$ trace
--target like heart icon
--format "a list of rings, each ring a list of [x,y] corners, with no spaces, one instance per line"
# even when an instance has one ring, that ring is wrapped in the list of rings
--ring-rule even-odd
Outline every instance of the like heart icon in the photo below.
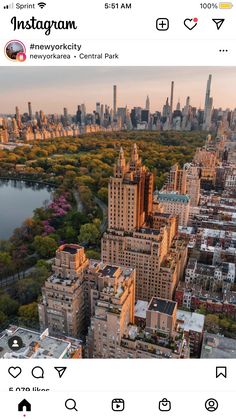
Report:
[[[197,25],[198,21],[198,18],[196,18],[190,19],[188,18],[184,20],[184,24],[189,30],[193,30]]]
[[[8,373],[14,378],[16,378],[21,374],[22,370],[20,367],[11,367],[8,369]]]

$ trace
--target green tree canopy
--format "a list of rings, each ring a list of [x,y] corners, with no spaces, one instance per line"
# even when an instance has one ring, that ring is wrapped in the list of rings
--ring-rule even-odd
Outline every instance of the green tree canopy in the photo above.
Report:
[[[83,225],[82,224],[78,238],[79,243],[95,244],[98,240],[100,237],[100,232],[98,227],[93,223],[88,223]]]
[[[49,258],[53,257],[58,246],[58,244],[55,239],[49,236],[43,236],[45,237],[39,236],[34,237],[33,246],[35,250],[41,258]]]

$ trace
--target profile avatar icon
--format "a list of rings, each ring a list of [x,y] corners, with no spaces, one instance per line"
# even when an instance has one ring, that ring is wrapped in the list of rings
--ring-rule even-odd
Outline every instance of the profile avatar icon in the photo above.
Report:
[[[205,407],[207,411],[212,412],[216,411],[218,408],[218,403],[216,399],[211,398],[209,399],[205,402]]]
[[[23,342],[20,336],[13,336],[8,340],[8,344],[9,348],[13,351],[17,351],[21,349],[24,345],[23,346]]]
[[[12,61],[24,62],[26,59],[26,50],[25,46],[21,41],[17,40],[10,40],[5,46],[5,54],[9,60],[10,59]]]
[[[12,348],[17,348],[18,350],[19,346],[17,339],[14,339],[13,341]]]

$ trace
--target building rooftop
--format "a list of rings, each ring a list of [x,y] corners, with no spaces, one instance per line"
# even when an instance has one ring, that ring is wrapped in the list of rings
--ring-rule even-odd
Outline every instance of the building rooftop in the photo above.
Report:
[[[201,355],[201,358],[214,359],[235,359],[236,357],[236,339],[232,339],[217,335],[213,334],[205,333],[204,336]]]
[[[190,202],[190,199],[188,195],[183,195],[175,193],[161,193],[161,191],[158,195],[158,199],[160,202],[165,201],[171,201],[175,202],[184,203],[186,204]]]
[[[157,311],[161,313],[164,313],[171,316],[172,315],[177,304],[175,301],[168,300],[156,298],[157,297],[153,297],[150,303],[149,302],[148,310]]]
[[[181,310],[177,310],[177,320],[180,324],[181,328],[185,331],[194,331],[202,334],[204,326],[205,316],[194,312],[190,312]]]
[[[187,269],[194,269],[196,267],[197,259],[193,258],[189,258],[188,264],[187,265]]]
[[[202,236],[205,237],[209,237],[227,239],[231,239],[236,240],[236,232],[230,231],[220,230],[205,228],[203,229],[202,230]],[[198,230],[201,231],[201,229]]]
[[[106,265],[98,272],[103,276],[105,276],[114,277],[115,273],[120,269],[116,266],[108,265]]]
[[[75,244],[64,244],[66,245],[61,245],[57,250],[57,252],[66,252],[71,254],[72,255],[76,254],[78,252],[82,249],[84,248],[79,245]]]
[[[179,226],[178,229],[179,233],[182,234],[180,233],[185,234],[194,234],[194,229],[193,227],[185,226],[187,227],[183,226]]]
[[[67,252],[71,254],[76,254],[78,250],[77,248],[73,247],[67,245],[67,247],[66,245],[63,249],[64,252]]]
[[[77,280],[78,282],[78,278],[70,279],[71,278],[66,278],[59,276],[55,274],[53,274],[47,279],[46,283],[47,282],[57,285],[62,285],[68,287],[70,287],[76,283]]]
[[[31,359],[50,359],[54,358],[57,359],[69,357],[69,353],[71,346],[71,341],[65,338],[61,339],[49,336],[47,329],[42,333],[19,327],[15,326],[11,326],[0,334],[0,358],[11,359]],[[22,339],[24,346],[16,352],[11,351],[8,345],[8,340],[13,336],[18,336]],[[78,340],[74,340],[74,343],[77,343],[78,349],[81,344]]]
[[[158,217],[168,219],[173,218],[173,215],[168,213],[154,212],[154,215]]]
[[[135,306],[135,317],[139,317],[140,318],[146,319],[146,314],[148,307],[149,303],[145,301],[142,300],[138,300]]]
[[[198,263],[197,262],[196,273],[196,274],[201,275],[214,276],[214,275],[216,268],[215,266],[209,265]]]
[[[158,235],[160,234],[160,230],[148,228],[149,227],[142,227],[138,230],[143,234],[154,235]]]

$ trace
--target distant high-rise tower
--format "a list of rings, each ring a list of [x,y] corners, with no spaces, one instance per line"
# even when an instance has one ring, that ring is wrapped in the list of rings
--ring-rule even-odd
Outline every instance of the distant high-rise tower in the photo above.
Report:
[[[99,116],[100,118],[101,114],[101,106],[100,102],[96,102],[96,112]]]
[[[21,120],[19,108],[17,106],[16,108],[16,120],[18,128],[19,128],[21,124]]]
[[[113,87],[113,113],[114,117],[116,116],[117,112],[117,87],[115,84]]]
[[[147,96],[146,100],[146,104],[145,109],[149,111],[150,111],[150,99],[148,95]]]
[[[210,73],[207,83],[205,99],[204,116],[203,125],[203,129],[209,129],[211,124],[211,115],[213,102],[213,98],[211,96],[210,98],[211,88],[212,75]]]
[[[68,119],[68,109],[66,108],[63,109],[63,113],[64,119],[63,117],[64,125],[65,126],[67,126],[69,122]]]
[[[86,106],[85,104],[81,104],[81,122],[83,123],[85,122],[86,114]]]
[[[207,107],[209,102],[210,96],[211,86],[212,76],[210,73],[207,83],[206,91],[205,100],[205,110],[206,108]]]
[[[174,93],[174,81],[172,81],[171,84],[171,89],[170,104],[170,109],[171,115],[173,111],[173,107]]]
[[[80,105],[79,104],[77,109],[76,116],[76,120],[77,124],[81,125],[82,121],[82,110]]]
[[[165,118],[169,117],[170,113],[170,108],[169,101],[168,97],[167,97],[165,105],[163,107],[163,117],[167,117]]]
[[[32,109],[31,102],[28,102],[28,109],[29,119],[32,120],[33,118]]]

